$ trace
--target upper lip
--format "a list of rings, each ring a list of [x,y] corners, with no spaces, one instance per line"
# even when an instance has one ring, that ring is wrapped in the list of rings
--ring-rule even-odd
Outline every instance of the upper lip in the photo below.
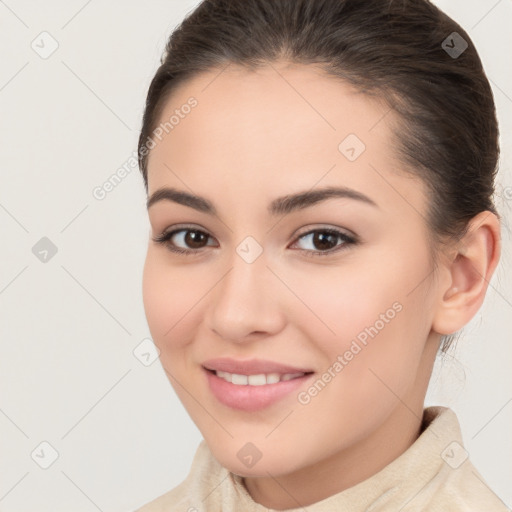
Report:
[[[243,375],[251,375],[275,373],[282,374],[305,373],[311,373],[313,370],[302,367],[295,367],[268,360],[259,359],[243,360],[237,360],[229,358],[217,358],[210,359],[202,363],[203,367],[209,370],[220,371]]]

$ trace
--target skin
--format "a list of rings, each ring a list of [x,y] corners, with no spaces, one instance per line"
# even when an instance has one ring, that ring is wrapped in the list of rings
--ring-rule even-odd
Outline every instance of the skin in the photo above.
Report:
[[[196,76],[176,89],[164,108],[162,121],[194,95],[199,104],[149,152],[149,195],[164,186],[206,197],[218,209],[215,216],[169,201],[156,202],[148,210],[151,229],[143,277],[143,296],[147,322],[169,380],[219,463],[240,476],[253,499],[262,505],[282,510],[314,503],[369,478],[405,451],[420,434],[424,399],[441,335],[458,331],[477,313],[499,258],[499,221],[493,213],[483,211],[471,221],[469,233],[459,244],[445,249],[434,272],[426,217],[429,205],[424,183],[405,171],[395,155],[392,133],[393,113],[382,103],[322,74],[317,68],[278,62],[253,72],[231,66],[219,74],[218,70]],[[219,403],[209,390],[200,364],[207,359],[226,356],[237,359],[261,358],[310,368],[320,377],[349,348],[353,339],[397,302],[403,307],[306,406],[298,402],[296,392],[260,412],[240,412]],[[276,197],[330,186],[347,186],[370,197],[378,206],[347,198],[332,198],[283,216],[270,216],[266,206]],[[177,255],[151,238],[184,222],[210,235],[209,244],[191,256]],[[310,255],[323,249],[302,234],[327,227],[357,235],[359,242],[327,255]],[[354,162],[348,161],[337,146],[351,132],[364,142],[366,149]],[[247,235],[257,240],[264,252],[250,265],[235,250]],[[252,468],[245,467],[236,453],[249,441],[263,454]],[[183,238],[172,239],[183,249]]]

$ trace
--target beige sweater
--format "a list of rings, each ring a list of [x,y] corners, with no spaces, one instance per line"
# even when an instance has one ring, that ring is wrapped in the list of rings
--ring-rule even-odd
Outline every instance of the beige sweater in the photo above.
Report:
[[[488,486],[469,460],[467,452],[463,447],[461,432],[456,415],[451,409],[440,407],[429,407],[424,410],[424,431],[408,450],[373,476],[348,489],[314,504],[302,508],[286,509],[290,512],[410,512],[414,511],[441,512],[505,512],[509,510]],[[222,511],[267,512],[271,510],[255,502],[248,493],[240,477],[230,472],[219,464],[203,440],[200,444],[194,457],[191,469],[186,479],[177,487],[134,512],[218,512]]]

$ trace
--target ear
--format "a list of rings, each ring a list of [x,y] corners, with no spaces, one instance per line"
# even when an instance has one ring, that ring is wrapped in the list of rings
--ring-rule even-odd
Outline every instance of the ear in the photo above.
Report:
[[[496,215],[489,211],[482,211],[471,220],[466,235],[462,238],[452,256],[448,259],[439,291],[440,295],[435,311],[432,327],[434,331],[442,335],[448,335],[456,332],[469,322],[477,312],[483,303],[489,282],[500,258],[501,248],[500,224]]]

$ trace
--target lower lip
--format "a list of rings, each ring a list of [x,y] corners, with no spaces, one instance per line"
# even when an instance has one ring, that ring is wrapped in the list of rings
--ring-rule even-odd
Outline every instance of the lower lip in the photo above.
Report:
[[[208,382],[211,391],[218,401],[225,405],[234,409],[250,412],[261,410],[279,401],[302,386],[314,374],[309,374],[291,380],[258,386],[246,385],[235,385],[219,377],[212,372],[204,369]]]

